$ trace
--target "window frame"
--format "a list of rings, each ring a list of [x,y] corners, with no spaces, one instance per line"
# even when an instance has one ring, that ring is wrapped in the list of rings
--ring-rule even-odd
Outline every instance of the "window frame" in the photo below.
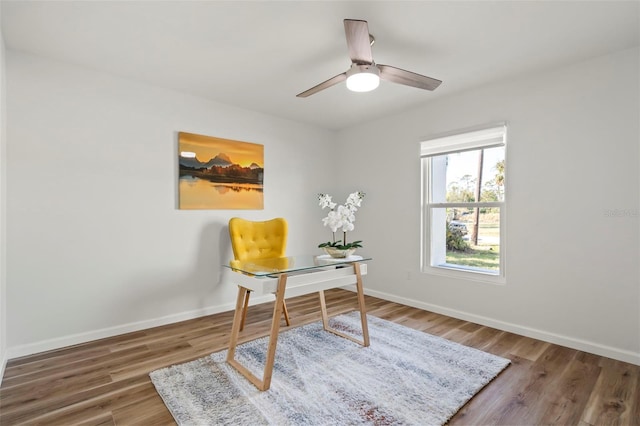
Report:
[[[507,123],[497,123],[491,125],[453,132],[448,134],[427,138],[420,142],[421,180],[421,239],[420,268],[422,273],[445,276],[495,284],[506,284],[506,219],[508,190],[507,167]],[[432,265],[432,254],[435,250],[432,235],[432,210],[439,208],[455,208],[496,207],[500,209],[499,242],[500,247],[499,272],[495,273],[485,269],[469,267],[462,265],[448,264]],[[480,202],[432,202],[433,197],[432,172],[432,158],[441,155],[490,148],[498,146],[504,147],[504,197],[502,201]],[[489,140],[485,143],[477,141],[483,135],[488,136]],[[500,133],[502,141],[496,142],[496,132]]]

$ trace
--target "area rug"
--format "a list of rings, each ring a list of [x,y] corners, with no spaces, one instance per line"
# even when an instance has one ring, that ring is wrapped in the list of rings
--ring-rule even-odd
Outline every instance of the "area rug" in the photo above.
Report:
[[[271,386],[269,390],[261,392],[225,362],[227,350],[190,362],[150,372],[151,380],[178,424],[183,425],[389,425],[396,424],[419,425],[440,425],[446,423],[459,409],[508,365],[509,360],[372,316],[368,316],[371,345],[367,348],[323,330],[321,321],[282,332],[279,337]],[[256,375],[262,378],[267,342],[266,337],[237,346],[236,358]],[[331,325],[338,330],[357,336],[361,333],[359,312],[352,312],[331,319]]]

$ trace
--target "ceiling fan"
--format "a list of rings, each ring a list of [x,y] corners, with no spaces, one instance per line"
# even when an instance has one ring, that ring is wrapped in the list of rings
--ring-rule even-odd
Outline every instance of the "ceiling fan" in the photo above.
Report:
[[[312,95],[346,80],[347,88],[353,91],[362,92],[371,91],[378,87],[380,78],[396,83],[427,90],[434,90],[443,82],[439,80],[388,65],[376,64],[373,60],[371,47],[376,39],[369,33],[367,21],[361,20],[345,19],[344,24],[348,50],[352,63],[349,69],[345,72],[337,75],[297,95],[302,98]]]

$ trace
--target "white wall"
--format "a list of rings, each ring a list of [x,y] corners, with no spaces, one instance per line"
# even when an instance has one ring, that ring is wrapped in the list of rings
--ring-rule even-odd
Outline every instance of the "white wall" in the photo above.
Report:
[[[2,33],[0,30],[0,383],[1,383],[7,358],[7,343],[6,332],[7,328],[6,313],[6,209],[6,103],[6,86],[5,45]]]
[[[236,286],[220,279],[222,265],[232,257],[226,224],[235,215],[258,220],[282,215],[290,220],[289,252],[313,251],[325,235],[315,194],[324,190],[326,164],[332,163],[326,145],[334,143],[336,133],[158,88],[146,86],[104,74],[11,51],[7,52],[8,169],[7,218],[8,345],[11,357],[232,308],[235,302]],[[265,144],[265,210],[214,210],[186,211],[177,209],[177,131],[182,131]]]
[[[7,280],[7,346],[11,357],[231,308],[236,293],[232,284],[220,281],[220,265],[230,257],[225,225],[231,215],[261,218],[283,215],[290,219],[290,252],[308,251],[327,236],[314,194],[328,191],[339,201],[356,188],[367,192],[352,238],[363,239],[366,253],[374,256],[365,284],[371,294],[640,364],[639,217],[640,184],[638,50],[622,52],[551,72],[442,99],[402,114],[335,133],[11,51],[7,52],[7,177],[6,202]],[[509,126],[508,170],[507,283],[501,286],[421,274],[419,270],[420,183],[419,141],[431,135],[505,119]],[[261,211],[181,211],[176,209],[176,131],[186,131],[265,144],[265,209]],[[342,171],[340,186],[327,180],[326,171],[330,164]],[[333,157],[326,148],[338,140],[343,155]],[[629,212],[618,216],[606,216],[605,211]]]
[[[601,354],[640,364],[640,281],[639,264],[640,158],[638,50],[628,50],[553,71],[499,84],[443,99],[405,113],[342,131],[338,135],[344,159],[342,179],[367,191],[367,204],[358,217],[358,237],[364,239],[368,253],[374,256],[366,286],[371,294]],[[495,285],[420,273],[420,175],[419,142],[429,136],[499,121],[508,122],[506,285]],[[366,167],[350,168],[353,157]]]

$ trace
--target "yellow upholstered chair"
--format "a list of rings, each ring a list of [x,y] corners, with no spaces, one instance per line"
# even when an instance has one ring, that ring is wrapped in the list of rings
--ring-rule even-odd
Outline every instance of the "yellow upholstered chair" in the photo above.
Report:
[[[287,221],[283,218],[277,218],[265,221],[251,221],[235,217],[230,219],[229,224],[229,231],[234,258],[230,263],[231,267],[237,266],[240,261],[245,261],[255,259],[259,259],[285,257],[288,231],[288,226]],[[244,302],[240,330],[243,329],[247,312],[251,292],[247,292]],[[289,315],[286,307],[286,303],[283,302],[283,313],[287,325],[290,325]]]

